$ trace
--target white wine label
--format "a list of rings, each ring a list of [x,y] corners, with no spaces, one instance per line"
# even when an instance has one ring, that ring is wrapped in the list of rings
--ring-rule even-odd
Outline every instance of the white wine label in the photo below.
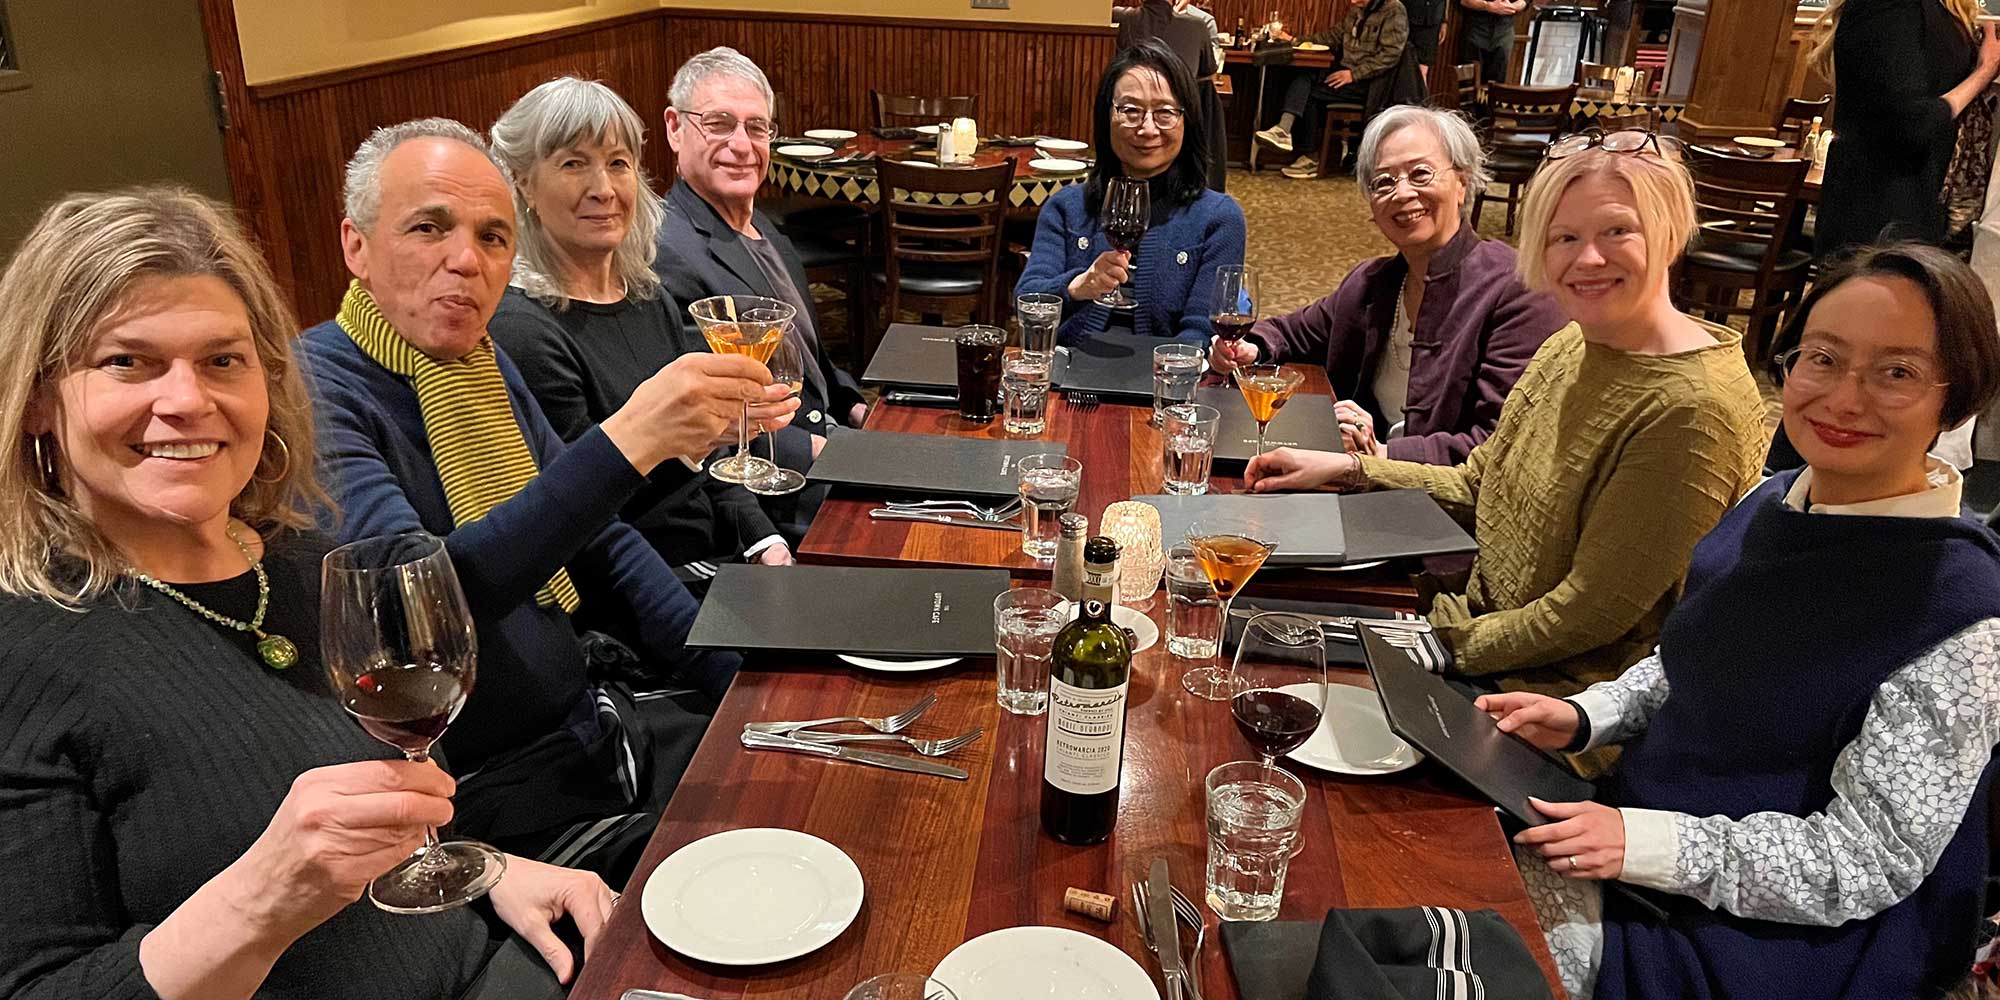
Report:
[[[1128,683],[1109,689],[1089,689],[1076,687],[1051,678],[1045,758],[1045,777],[1049,784],[1072,794],[1093,795],[1110,791],[1118,786],[1122,761],[1122,741]]]

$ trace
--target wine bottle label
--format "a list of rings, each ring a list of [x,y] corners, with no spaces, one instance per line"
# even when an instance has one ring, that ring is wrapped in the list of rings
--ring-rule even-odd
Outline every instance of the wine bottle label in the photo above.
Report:
[[[1054,787],[1073,794],[1094,795],[1110,791],[1119,785],[1128,682],[1109,689],[1080,688],[1051,678],[1045,757],[1045,779]]]

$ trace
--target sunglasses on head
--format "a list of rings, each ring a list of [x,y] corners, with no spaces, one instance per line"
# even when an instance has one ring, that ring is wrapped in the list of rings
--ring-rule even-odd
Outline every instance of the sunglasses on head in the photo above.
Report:
[[[1544,151],[1545,160],[1557,160],[1580,153],[1599,146],[1608,152],[1635,155],[1651,154],[1667,159],[1680,159],[1685,144],[1677,138],[1642,129],[1625,129],[1609,133],[1593,128],[1581,132],[1564,135],[1552,142]]]

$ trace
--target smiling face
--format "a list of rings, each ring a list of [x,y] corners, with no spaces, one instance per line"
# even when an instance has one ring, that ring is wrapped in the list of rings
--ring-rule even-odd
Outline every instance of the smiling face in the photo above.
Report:
[[[219,277],[150,277],[136,282],[93,333],[75,366],[55,382],[51,396],[38,401],[34,432],[56,435],[66,489],[76,505],[114,543],[158,533],[161,528],[197,529],[225,522],[232,502],[243,492],[259,462],[270,408],[266,372],[256,353],[248,311],[238,294]]]
[[[1850,483],[1880,480],[1882,488],[1843,491],[1856,495],[1896,496],[1895,485],[1921,478],[1927,450],[1940,431],[1945,390],[1929,385],[1907,406],[1885,406],[1850,376],[1823,387],[1806,386],[1796,374],[1810,364],[1836,360],[1852,370],[1882,370],[1923,383],[1944,381],[1934,315],[1928,297],[1916,283],[1898,276],[1870,275],[1849,279],[1822,295],[1810,313],[1799,345],[1804,352],[1782,390],[1786,434],[1819,479],[1836,477]]]
[[[1543,264],[1555,297],[1567,314],[1586,329],[1617,327],[1646,313],[1656,296],[1665,295],[1666,268],[1649,282],[1647,244],[1630,183],[1610,171],[1598,170],[1579,176],[1563,193],[1552,216]]]
[[[1433,252],[1447,243],[1460,229],[1460,210],[1465,190],[1462,179],[1432,128],[1413,124],[1391,134],[1380,143],[1374,175],[1364,180],[1374,223],[1401,251]],[[1378,185],[1392,183],[1385,198],[1378,195]],[[1431,178],[1427,186],[1415,186],[1413,179]]]
[[[751,82],[734,76],[714,73],[695,87],[687,108],[668,108],[666,113],[667,137],[676,157],[677,170],[699,196],[712,204],[751,205],[767,173],[770,157],[770,139],[754,140],[741,125],[725,138],[709,138],[695,120],[697,116],[720,111],[733,115],[739,123],[755,120],[769,122],[772,112],[760,88]]]
[[[629,231],[637,201],[639,184],[635,151],[612,137],[555,150],[533,167],[526,184],[527,201],[539,223],[564,254],[573,258],[599,256],[615,252]]]
[[[1111,109],[1113,151],[1122,165],[1124,175],[1137,178],[1149,178],[1166,171],[1180,154],[1185,130],[1185,117],[1171,129],[1161,129],[1149,114],[1139,127],[1134,129],[1120,124],[1119,108],[1135,107],[1150,111],[1163,108],[1172,108],[1185,114],[1186,110],[1175,99],[1167,79],[1151,67],[1139,66],[1125,73],[1115,86]]]
[[[397,331],[426,354],[443,361],[460,359],[478,345],[509,281],[514,251],[514,213],[511,193],[500,171],[479,150],[450,139],[418,138],[400,144],[382,160],[379,172],[380,204],[371,230],[365,233],[350,219],[342,221],[343,248],[347,264]]]

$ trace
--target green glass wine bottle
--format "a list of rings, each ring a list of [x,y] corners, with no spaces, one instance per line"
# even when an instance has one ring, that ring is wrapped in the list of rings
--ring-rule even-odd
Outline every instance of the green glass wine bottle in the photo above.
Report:
[[[1046,833],[1065,844],[1094,844],[1108,839],[1116,817],[1123,752],[1126,707],[1132,649],[1130,633],[1113,622],[1119,548],[1109,536],[1095,536],[1086,544],[1080,617],[1065,626],[1054,639],[1040,816]]]

